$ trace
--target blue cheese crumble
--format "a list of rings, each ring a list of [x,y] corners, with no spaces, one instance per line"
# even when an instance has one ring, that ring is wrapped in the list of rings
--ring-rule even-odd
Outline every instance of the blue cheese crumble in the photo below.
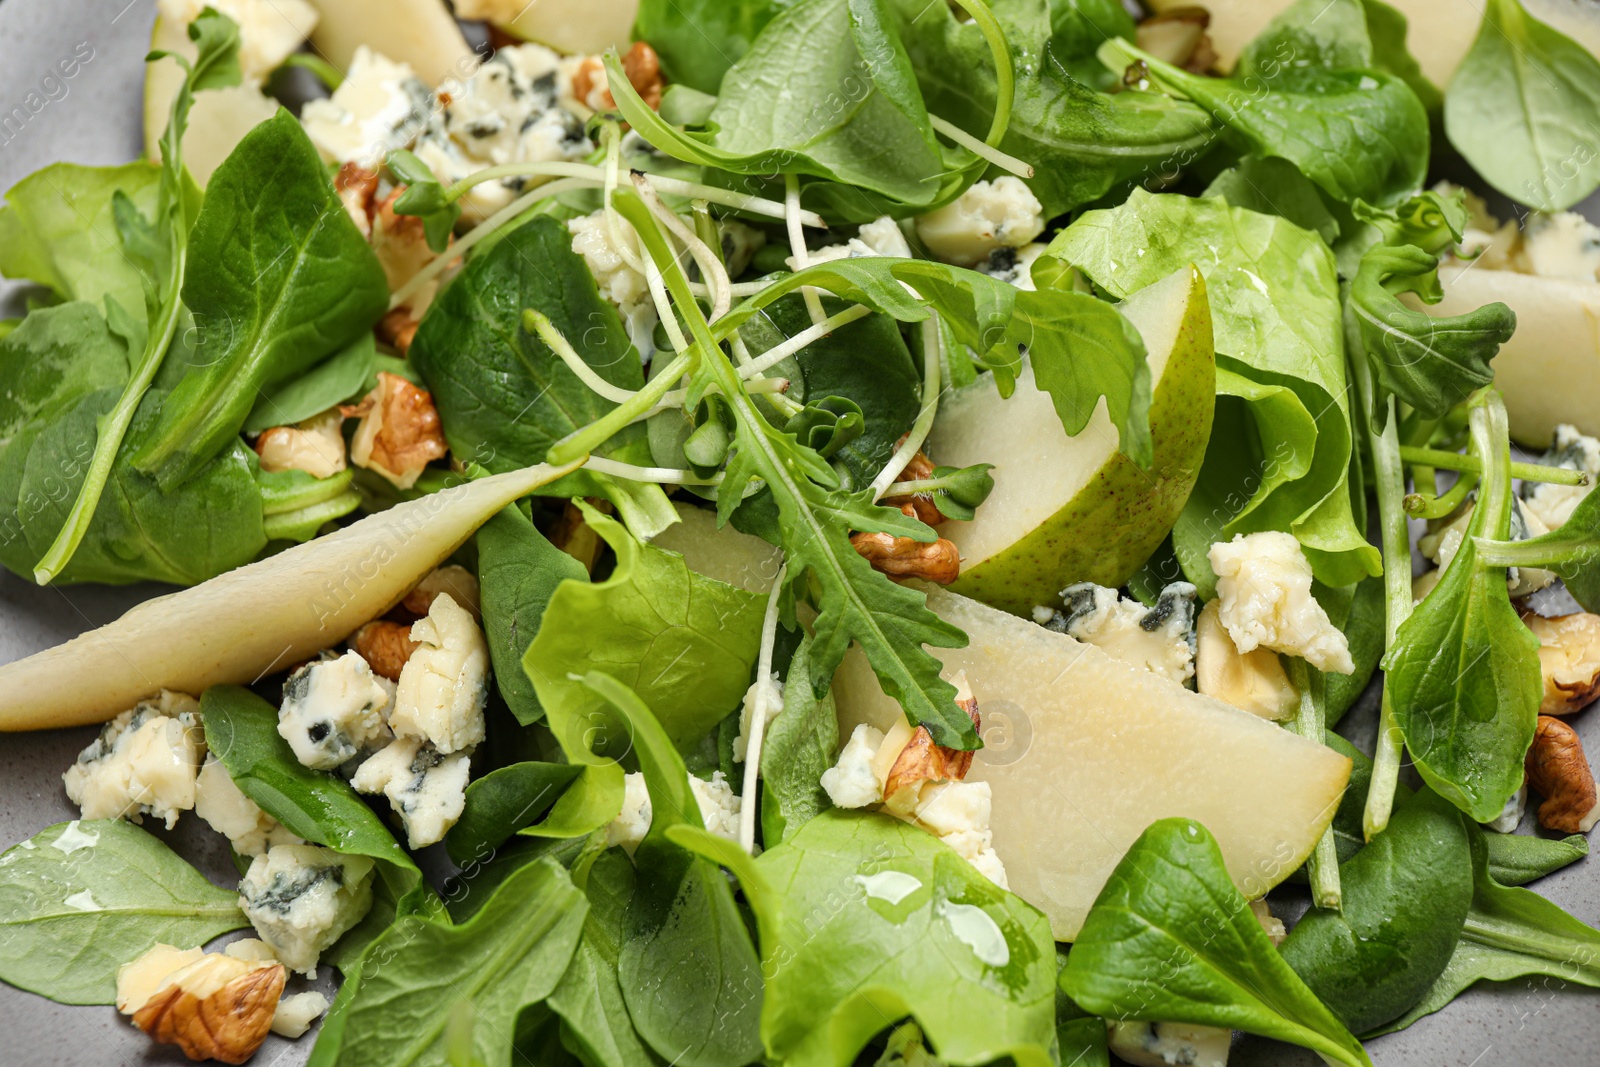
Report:
[[[1571,424],[1558,425],[1550,450],[1541,459],[1542,464],[1586,472],[1592,477],[1590,486],[1570,486],[1525,482],[1521,492],[1528,509],[1550,530],[1560,527],[1569,519],[1578,505],[1600,482],[1600,440],[1582,434]]]
[[[334,770],[387,734],[384,713],[390,702],[390,694],[373,673],[366,660],[352,650],[340,656],[330,656],[307,663],[292,673],[285,682],[277,732],[288,742],[297,759],[308,768]]]
[[[404,826],[410,847],[416,849],[440,842],[459,819],[464,809],[464,794],[470,774],[469,755],[465,752],[444,754],[427,742],[414,738],[400,738],[361,764],[350,784],[360,792],[384,795]]]
[[[434,597],[426,616],[412,625],[410,637],[419,647],[409,656],[401,672],[389,725],[398,737],[412,737],[429,742],[444,754],[472,749],[485,738],[484,710],[488,694],[489,662],[487,642],[473,615],[443,591]]]
[[[84,819],[126,818],[138,824],[146,814],[162,820],[170,830],[181,812],[195,807],[197,777],[206,751],[197,702],[187,695],[162,689],[156,697],[145,700],[111,720],[62,777],[68,797],[81,808]]]
[[[1321,671],[1349,674],[1355,670],[1345,635],[1331,621],[1312,593],[1312,568],[1295,538],[1286,532],[1268,531],[1236,536],[1232,541],[1213,544],[1207,556],[1218,578],[1217,591],[1220,602],[1220,619],[1241,654],[1261,647],[1302,658]]]
[[[314,974],[320,955],[366,915],[372,904],[373,859],[344,855],[315,845],[278,845],[254,859],[240,884],[240,906],[259,935],[287,968],[309,976]]]
[[[1133,599],[1120,597],[1116,590],[1084,581],[1062,590],[1062,609],[1049,612],[1042,625],[1103,649],[1114,658],[1186,685],[1193,677],[1196,642],[1196,586],[1186,582],[1171,583],[1160,592],[1154,605],[1148,608]]]

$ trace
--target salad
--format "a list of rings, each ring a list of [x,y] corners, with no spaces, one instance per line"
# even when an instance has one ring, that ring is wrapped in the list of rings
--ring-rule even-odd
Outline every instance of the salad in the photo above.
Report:
[[[68,1005],[114,1005],[122,1022],[193,1059],[241,1063],[283,1038],[316,1065],[494,1065],[1226,1064],[1237,1031],[1303,1046],[1332,1064],[1371,1065],[1367,1039],[1408,1027],[1478,983],[1530,976],[1600,987],[1600,933],[1524,885],[1585,858],[1600,799],[1576,726],[1600,692],[1599,227],[1569,209],[1600,186],[1587,128],[1600,98],[1600,21],[1558,4],[1491,0],[1470,28],[1421,3],[1339,0],[1127,7],[1112,0],[624,0],[526,5],[489,0],[160,0],[146,83],[146,158],[114,168],[57,163],[13,185],[0,208],[0,275],[35,285],[26,316],[0,323],[0,563],[20,581],[179,586],[76,640],[0,667],[0,730],[100,726],[62,780],[77,813],[0,854],[0,981]],[[180,821],[227,840],[239,879],[216,885],[174,849]],[[307,979],[338,974],[332,1002]]]

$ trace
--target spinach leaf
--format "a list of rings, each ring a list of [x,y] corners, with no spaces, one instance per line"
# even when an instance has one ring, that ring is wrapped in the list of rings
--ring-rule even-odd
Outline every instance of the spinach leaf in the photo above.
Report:
[[[1058,1024],[1057,1031],[1061,1063],[1069,1067],[1110,1067],[1107,1030],[1104,1021],[1097,1017],[1085,1017],[1066,1021]]]
[[[729,67],[749,50],[761,31],[786,4],[785,0],[641,0],[633,27],[633,38],[648,42],[657,52],[670,83],[687,85],[703,93],[716,94]]]
[[[691,571],[681,556],[636,541],[620,523],[581,503],[585,520],[617,553],[617,564],[605,582],[565,581],[551,594],[539,632],[529,646],[523,662],[554,732],[568,752],[588,750],[582,737],[607,721],[604,699],[570,676],[600,669],[633,688],[651,709],[674,744],[684,749],[696,742],[742,700],[758,655],[764,604],[761,597]]]
[[[1263,65],[1248,75],[1225,80],[1191,74],[1117,40],[1102,49],[1102,57],[1113,65],[1143,62],[1156,85],[1192,101],[1222,121],[1232,138],[1248,152],[1287,159],[1333,199],[1349,203],[1359,198],[1376,203],[1391,202],[1422,186],[1430,150],[1427,112],[1403,79],[1377,70],[1331,69],[1300,65],[1303,57]]]
[[[208,748],[223,764],[242,792],[296,835],[341,853],[371,857],[379,862],[372,912],[339,941],[334,954],[324,958],[344,968],[399,917],[441,914],[443,907],[415,864],[375,814],[341,777],[302,766],[278,732],[278,711],[247,689],[233,685],[208,688],[200,701]]]
[[[1517,0],[1488,0],[1477,38],[1450,82],[1444,104],[1444,127],[1450,142],[1490,185],[1515,200],[1545,211],[1562,211],[1588,196],[1600,183],[1600,154],[1593,148],[1591,117],[1600,106],[1600,61],[1567,36],[1529,15]]]
[[[1174,534],[1175,549],[1191,581],[1207,590],[1215,579],[1201,562],[1210,543],[1244,532],[1273,529],[1292,532],[1305,549],[1319,579],[1330,585],[1348,585],[1380,570],[1380,556],[1354,522],[1348,482],[1352,441],[1338,287],[1332,254],[1317,236],[1283,219],[1232,206],[1216,198],[1193,198],[1135,190],[1122,207],[1086,212],[1052,242],[1046,254],[1077,268],[1111,294],[1122,298],[1193,262],[1205,277],[1218,357],[1218,407],[1208,455],[1198,487]],[[1241,453],[1259,452],[1260,463],[1239,467]],[[1240,397],[1246,405],[1229,404],[1225,397]]]
[[[445,837],[446,850],[459,867],[487,859],[509,837],[533,823],[553,805],[583,768],[577,765],[528,761],[501,767],[474,781],[466,788],[464,808],[459,820]]]
[[[1522,541],[1477,537],[1476,547],[1485,563],[1492,566],[1535,566],[1548,567],[1560,575],[1568,591],[1586,611],[1600,612],[1600,491],[1590,491],[1579,503],[1564,524],[1548,533]]]
[[[1580,833],[1560,839],[1551,839],[1513,833],[1482,832],[1488,872],[1494,881],[1503,886],[1520,886],[1552,873],[1589,855],[1588,839]]]
[[[978,1065],[1008,1058],[1021,1067],[1038,1067],[1055,1062],[1049,1051],[1055,1039],[1055,949],[1047,921],[1036,909],[990,882],[950,848],[921,830],[879,813],[832,810],[813,818],[788,840],[752,860],[733,843],[685,828],[673,829],[671,836],[728,866],[738,877],[757,917],[767,983],[761,1032],[769,1059],[804,1067],[846,1067],[887,1021],[911,1015],[941,1062]]]
[[[1362,0],[1297,0],[1277,15],[1244,49],[1234,70],[1235,78],[1256,75],[1269,80],[1287,63],[1333,70],[1370,68],[1373,64],[1373,50]]]
[[[1430,116],[1437,115],[1443,103],[1442,93],[1423,74],[1417,61],[1407,49],[1408,19],[1401,11],[1382,0],[1362,0],[1372,45],[1372,66],[1401,78],[1411,88]]]
[[[1345,634],[1356,670],[1348,675],[1321,672],[1311,668],[1311,685],[1321,690],[1320,701],[1325,708],[1329,726],[1336,724],[1364,692],[1385,650],[1385,611],[1383,583],[1381,577],[1370,577],[1353,586],[1336,589],[1313,585],[1314,592],[1333,623]]]
[[[818,699],[809,684],[811,638],[804,635],[790,662],[782,709],[767,726],[761,755],[761,819],[763,843],[769,848],[791,837],[801,826],[833,805],[819,783],[822,773],[833,765],[838,744],[838,724],[831,692]]]
[[[623,937],[617,952],[617,974],[624,1001],[638,1035],[661,1057],[693,1067],[741,1067],[760,1054],[763,973],[727,880],[714,863],[691,852],[667,834],[673,827],[705,831],[682,759],[650,708],[620,681],[594,670],[582,678],[584,686],[623,717],[649,793],[652,811],[651,827],[636,851],[637,884],[627,903]],[[698,976],[692,983],[682,980],[687,973]]]
[[[138,443],[133,464],[168,490],[187,478],[237,434],[250,413],[259,390],[288,381],[366,333],[387,308],[388,289],[381,265],[339,200],[315,148],[294,116],[284,110],[252,129],[213,174],[192,235],[190,252],[196,268],[185,276],[182,298],[204,333],[191,365],[168,399],[162,427]]]
[[[1132,23],[1116,4],[1043,0],[995,0],[990,5],[1015,56],[1015,88],[1009,124],[998,148],[1034,166],[1034,176],[1026,181],[1050,218],[1099,199],[1122,184],[1139,181],[1165,182],[1209,151],[1217,137],[1205,110],[1158,93],[1126,90],[1109,96],[1085,81],[1104,81],[1105,70],[1082,62],[1105,38],[1133,35]],[[903,37],[928,109],[979,137],[987,130],[998,103],[996,74],[988,46],[978,25],[960,20],[946,5],[930,5],[919,0],[895,0]]]
[[[620,764],[608,759],[596,761],[583,752],[568,751],[569,761],[583,763],[581,772],[556,802],[544,821],[524,828],[518,832],[524,836],[560,840],[568,840],[586,837],[612,821],[620,812],[624,796],[624,773]],[[603,731],[597,730],[585,738],[599,746],[605,745],[607,739]]]
[[[1516,328],[1516,315],[1506,304],[1495,302],[1458,316],[1434,317],[1401,303],[1397,294],[1410,292],[1431,303],[1443,298],[1436,272],[1438,257],[1416,247],[1379,244],[1366,251],[1351,285],[1347,311],[1354,319],[1367,357],[1372,363],[1380,389],[1376,397],[1379,408],[1390,392],[1425,417],[1437,419],[1493,380],[1494,370],[1488,365]]]
[[[1371,1066],[1361,1046],[1285,962],[1228,876],[1218,844],[1206,829],[1189,819],[1158,820],[1145,830],[1116,867],[1088,914],[1060,975],[1060,987],[1084,1010],[1107,1018],[1172,1021],[1242,1030],[1309,1047],[1331,1062]]]
[[[370,332],[362,335],[301,376],[261,390],[242,426],[243,432],[254,434],[275,426],[293,425],[367,392],[367,384],[375,373],[376,359],[375,340]]]
[[[1358,1033],[1379,1026],[1410,1009],[1437,978],[1450,958],[1472,897],[1468,827],[1450,804],[1426,791],[1398,808],[1387,828],[1340,868],[1343,902],[1341,911],[1314,910],[1301,919],[1281,946],[1282,958],[1333,1013]]]
[[[159,942],[189,948],[250,924],[238,907],[236,892],[215,887],[153,835],[120,819],[58,823],[0,855],[0,980],[65,1004],[110,1004],[115,998],[117,970]]]
[[[405,918],[372,943],[362,959],[351,997],[340,996],[343,1010],[332,1036],[325,1026],[313,1060],[343,1067],[397,1067],[454,1062],[448,1053],[452,1020],[460,1016],[471,1022],[469,1054],[486,1067],[508,1067],[513,1061],[513,1037],[522,1011],[545,1000],[557,986],[577,947],[588,905],[563,868],[549,858],[525,866],[509,877],[472,918],[457,926],[418,917]]]
[[[1232,206],[1263,214],[1277,215],[1302,228],[1316,233],[1330,246],[1337,237],[1341,228],[1323,201],[1318,189],[1289,161],[1281,158],[1251,156],[1219,174],[1204,191],[1203,196],[1221,198]]]
[[[522,660],[539,628],[549,601],[562,581],[586,582],[589,576],[582,564],[550,543],[519,508],[509,505],[480,528],[476,537],[482,618],[495,678],[501,696],[521,724],[527,725],[543,717],[543,710],[528,674],[523,670]]]
[[[1488,857],[1487,834],[1474,836],[1472,850],[1473,889],[1470,907],[1453,954],[1438,979],[1415,1006],[1381,1032],[1396,1031],[1441,1008],[1478,980],[1504,981],[1538,973],[1588,987],[1600,987],[1600,931],[1582,923],[1552,903],[1528,890],[1506,887],[1495,879]]]
[[[20,445],[30,423],[47,419],[93,391],[118,384],[128,373],[128,355],[125,343],[110,329],[102,313],[86,301],[73,301],[35,311],[24,319],[16,329],[0,339],[0,374],[8,386],[0,396],[0,447],[9,450]]]
[[[1474,538],[1485,534],[1505,539],[1510,529],[1511,480],[1506,412],[1497,392],[1490,390],[1472,401],[1469,419],[1473,450],[1484,468],[1478,498],[1463,543],[1436,586],[1400,626],[1384,661],[1385,681],[1399,727],[1419,772],[1431,787],[1481,823],[1495,818],[1524,780],[1523,758],[1533,737],[1542,691],[1537,639],[1521,621],[1507,594],[1504,570],[1480,562]]]

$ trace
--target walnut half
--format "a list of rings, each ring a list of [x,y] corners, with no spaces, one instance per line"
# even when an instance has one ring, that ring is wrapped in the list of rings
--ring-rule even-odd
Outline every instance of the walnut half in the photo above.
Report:
[[[904,817],[916,808],[923,782],[962,781],[971,768],[974,751],[953,749],[935,744],[926,726],[919,724],[897,754],[885,778],[884,790],[885,808]],[[953,679],[957,689],[956,702],[970,718],[975,731],[981,731],[981,719],[977,703],[963,670]],[[893,742],[886,738],[886,746]]]
[[[243,959],[228,955],[184,952],[159,944],[143,957],[125,966],[119,973],[118,1009],[133,1016],[133,1022],[157,1042],[177,1045],[190,1060],[214,1059],[229,1064],[242,1064],[256,1052],[270,1030],[286,979],[286,968],[276,961]],[[170,963],[182,963],[177,969],[157,978],[157,972]]]
[[[1539,657],[1542,669],[1544,689],[1540,712],[1545,715],[1567,715],[1580,710],[1600,696],[1600,614],[1577,613],[1556,617],[1546,617],[1526,612],[1522,618],[1540,641]]]
[[[350,447],[350,459],[356,466],[371,469],[401,489],[411,489],[430,461],[444,457],[448,450],[442,431],[438,412],[429,393],[401,377],[387,372],[379,372],[377,386],[357,404],[341,409],[346,417],[359,417],[360,421]]]
[[[948,586],[959,576],[960,554],[955,544],[944,537],[929,543],[881,532],[858,532],[850,535],[851,545],[878,571],[897,581],[913,579],[920,579]],[[909,517],[918,518],[914,504],[906,503],[899,509]]]
[[[1565,833],[1587,833],[1600,818],[1600,812],[1595,781],[1580,740],[1573,728],[1560,719],[1540,714],[1534,738],[1526,757],[1527,783],[1530,789],[1546,798],[1537,810],[1540,826]]]

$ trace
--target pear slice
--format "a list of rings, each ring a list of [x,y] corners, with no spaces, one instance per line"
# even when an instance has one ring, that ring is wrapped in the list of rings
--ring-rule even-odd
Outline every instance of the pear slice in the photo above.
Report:
[[[985,725],[986,747],[977,753],[967,779],[991,784],[993,846],[1004,865],[1012,891],[1046,913],[1058,941],[1075,937],[1091,904],[1121,857],[1151,822],[1176,815],[1200,821],[1216,837],[1233,881],[1249,898],[1257,898],[1300,866],[1335,813],[1350,774],[1349,758],[1145,670],[1114,660],[1100,649],[929,585],[928,607],[970,635],[968,648],[931,650],[944,663],[946,678],[965,670]],[[901,707],[883,692],[863,654],[852,648],[836,674],[833,687],[842,738],[862,722],[887,731],[901,716]]]
[[[363,44],[392,61],[408,64],[420,79],[435,89],[450,79],[461,81],[470,78],[483,58],[473,52],[443,0],[310,0],[320,15],[311,39],[316,52],[342,72],[348,70],[357,48]]]
[[[1068,438],[1049,396],[1035,386],[1031,370],[1024,369],[1012,398],[1002,399],[988,376],[943,402],[929,442],[929,453],[939,464],[960,467],[983,462],[993,463],[994,489],[971,522],[946,522],[939,531],[962,552],[962,573],[951,589],[1019,615],[1055,600],[1064,587],[1083,580],[1114,588],[1123,584],[1156,548],[1181,513],[1203,461],[1212,423],[1215,383],[1211,316],[1202,275],[1191,265],[1131,296],[1120,308],[1145,339],[1154,388],[1149,414],[1155,461],[1145,470],[1117,451],[1118,435],[1101,400],[1085,430]]]
[[[234,86],[206,90],[195,95],[181,149],[185,167],[200,186],[204,186],[213,172],[253,127],[277,114],[278,104],[249,82]],[[161,160],[160,140],[168,124],[172,102],[185,78],[175,59],[168,57],[147,65],[143,100],[145,153],[151,161]],[[196,54],[195,44],[188,39],[186,25],[157,16],[152,33],[151,49],[178,53],[192,61]]]
[[[676,503],[680,521],[666,528],[651,541],[652,546],[681,554],[689,568],[697,573],[764,596],[768,594],[782,564],[782,552],[761,538],[738,531],[730,524],[718,529],[714,510],[683,503]]]
[[[485,19],[511,35],[523,40],[537,42],[567,54],[595,54],[614,47],[626,52],[640,0],[589,0],[581,5],[563,0],[459,0],[455,8],[461,17]]]

